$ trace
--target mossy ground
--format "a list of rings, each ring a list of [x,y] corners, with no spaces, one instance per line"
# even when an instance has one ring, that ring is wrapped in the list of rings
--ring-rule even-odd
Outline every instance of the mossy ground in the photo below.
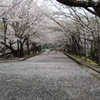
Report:
[[[86,58],[86,62],[94,66],[98,66],[98,64],[90,59],[88,58]],[[80,60],[81,61],[85,61],[85,57],[81,56],[83,57],[76,56],[74,55],[72,56]],[[100,66],[99,65],[99,67],[100,67]]]

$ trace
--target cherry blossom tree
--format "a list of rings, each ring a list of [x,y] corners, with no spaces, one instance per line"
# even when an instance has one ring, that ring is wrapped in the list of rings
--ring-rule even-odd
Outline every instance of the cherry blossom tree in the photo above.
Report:
[[[81,53],[82,55],[84,54],[85,56],[85,60],[87,56],[91,56],[92,59],[98,60],[98,64],[100,65],[100,59],[99,61],[100,56],[99,56],[100,54],[99,49],[100,51],[99,46],[99,33],[100,35],[99,28],[99,17],[96,17],[89,13],[85,10],[81,8],[80,10],[77,8],[71,8],[67,6],[66,6],[61,5],[60,7],[58,3],[58,5],[52,1],[50,0],[53,5],[54,7],[55,5],[56,10],[57,11],[53,13],[55,17],[55,20],[58,21],[60,24],[60,26],[63,25],[63,30],[65,31],[66,35],[67,38],[65,40],[63,39],[66,43],[66,45],[68,52],[71,52],[72,50],[72,53],[77,55],[78,53],[81,57]],[[61,24],[61,20],[60,22],[59,19],[62,19],[62,22]],[[91,54],[92,51],[92,56]],[[58,19],[57,18],[58,15]]]
[[[8,22],[7,21],[8,25],[8,29],[10,30],[10,34],[13,34],[13,38],[11,38],[7,39],[7,42],[6,47],[10,49],[15,56],[24,56],[24,49],[27,48],[28,54],[30,54],[29,49],[31,46],[28,45],[32,45],[33,47],[33,48],[37,48],[39,45],[39,48],[42,43],[43,43],[42,40],[43,42],[45,37],[46,36],[42,35],[42,32],[43,28],[45,28],[46,25],[45,24],[45,20],[49,20],[48,19],[46,15],[47,11],[48,13],[47,8],[45,11],[45,7],[39,4],[39,2],[35,1],[37,2],[29,1],[24,1],[18,5],[8,12],[7,16]],[[45,32],[46,34],[46,30],[44,30]],[[3,41],[2,44],[4,44]],[[41,26],[45,26],[44,27],[43,27]],[[34,49],[33,50],[34,53]],[[35,51],[36,53],[36,50]]]
[[[4,48],[1,47],[4,52],[4,60],[6,55],[5,56],[6,45],[5,47],[6,43],[6,38],[7,24],[7,16],[8,12],[14,8],[14,7],[22,2],[22,0],[17,0],[14,4],[14,1],[12,0],[6,0],[4,1],[0,0],[0,19],[2,19],[4,26],[4,33],[3,31],[4,35],[3,37],[4,39]]]

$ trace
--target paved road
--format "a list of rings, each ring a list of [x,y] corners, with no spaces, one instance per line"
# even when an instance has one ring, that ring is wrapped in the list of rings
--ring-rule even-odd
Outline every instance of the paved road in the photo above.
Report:
[[[82,69],[73,61],[67,57],[63,54],[59,52],[52,51],[52,52],[47,51],[42,54],[38,56],[34,57],[31,58],[25,61],[20,62],[4,63],[0,63],[0,100],[100,100],[100,81],[95,78],[90,74],[83,69]]]

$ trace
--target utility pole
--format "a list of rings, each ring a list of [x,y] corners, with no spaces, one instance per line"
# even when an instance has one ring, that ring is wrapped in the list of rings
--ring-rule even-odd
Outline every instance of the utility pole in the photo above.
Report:
[[[7,26],[7,22],[6,24],[7,20],[4,16],[2,19],[4,24],[4,59],[6,59],[6,36]]]

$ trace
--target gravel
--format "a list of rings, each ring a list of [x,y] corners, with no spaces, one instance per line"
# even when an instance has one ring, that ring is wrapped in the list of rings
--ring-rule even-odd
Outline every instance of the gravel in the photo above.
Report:
[[[52,51],[52,52],[47,51],[42,54],[37,56],[21,62],[1,63],[0,64],[0,100],[100,100],[100,81],[97,79],[93,77],[93,76],[83,69],[80,68],[78,64],[77,64],[73,61],[64,55],[63,53],[59,52]]]

